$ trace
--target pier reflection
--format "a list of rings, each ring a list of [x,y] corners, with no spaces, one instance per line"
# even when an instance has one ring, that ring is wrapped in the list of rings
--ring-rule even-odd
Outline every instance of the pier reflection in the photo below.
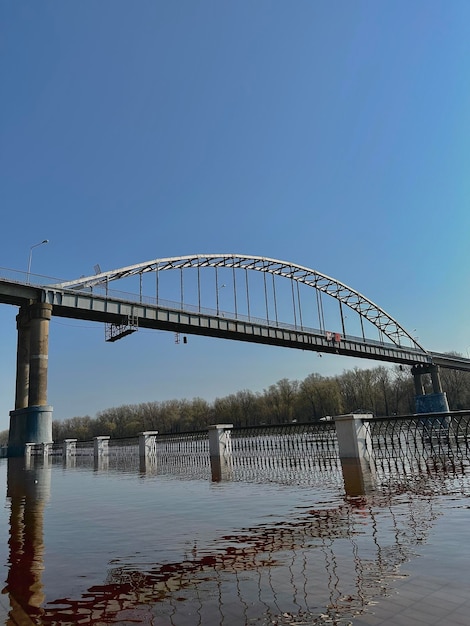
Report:
[[[8,462],[7,483],[7,497],[10,502],[10,529],[8,574],[3,592],[8,594],[11,609],[9,615],[11,621],[15,624],[31,623],[27,620],[39,620],[43,613],[42,607],[45,599],[42,580],[44,565],[44,507],[50,496],[51,470],[47,460],[37,459],[9,458]]]

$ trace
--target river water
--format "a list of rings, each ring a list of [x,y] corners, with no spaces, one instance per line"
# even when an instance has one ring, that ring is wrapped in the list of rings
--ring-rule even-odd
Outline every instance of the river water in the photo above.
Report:
[[[392,473],[364,494],[347,495],[340,468],[330,467],[301,481],[276,479],[212,481],[209,473],[168,471],[160,466],[144,472],[132,466],[94,468],[92,464],[73,467],[33,458],[27,468],[24,460],[1,459],[0,481],[4,488],[0,543],[3,582],[0,600],[1,618],[7,624],[146,624],[179,626],[212,625],[236,626],[246,624],[279,625],[347,624],[354,625],[470,624],[468,569],[470,553],[470,485],[466,466],[441,465],[413,474]]]

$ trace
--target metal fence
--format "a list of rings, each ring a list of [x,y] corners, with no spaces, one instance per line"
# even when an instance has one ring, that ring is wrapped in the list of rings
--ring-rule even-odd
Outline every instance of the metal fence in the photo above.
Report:
[[[390,418],[375,418],[367,420],[372,443],[372,452],[375,458],[393,458],[405,456],[426,458],[438,455],[444,455],[454,458],[467,458],[470,451],[470,412],[466,411],[453,412],[419,415],[397,416]]]
[[[313,422],[231,428],[229,449],[222,453],[230,456],[231,480],[290,483],[311,485],[327,480],[341,480],[342,469],[335,421],[325,422]],[[368,434],[367,441],[369,460],[373,463],[379,483],[385,483],[392,476],[404,477],[413,472],[451,471],[470,466],[470,411],[418,415],[396,416],[388,418],[372,418],[364,415],[362,419]],[[208,478],[211,474],[211,455],[208,430],[194,432],[158,434],[151,438],[153,464],[147,465],[160,473],[195,478]],[[142,468],[139,438],[111,439],[105,437],[105,450],[98,450],[95,440],[76,442],[71,455],[74,466],[90,466],[100,460],[103,468],[136,470]],[[48,455],[57,463],[66,457],[63,443],[32,445],[30,452],[33,456]]]
[[[341,472],[335,428],[333,422],[311,422],[236,428],[231,431],[233,480],[268,481],[301,484],[317,484],[327,478],[330,483],[333,478],[341,479]]]

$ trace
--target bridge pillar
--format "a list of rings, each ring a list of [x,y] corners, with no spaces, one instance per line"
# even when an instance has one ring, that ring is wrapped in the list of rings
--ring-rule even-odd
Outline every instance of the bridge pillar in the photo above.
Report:
[[[31,318],[30,325],[30,354],[28,406],[41,406],[47,404],[47,385],[49,324],[52,313],[52,305],[45,303],[36,303],[30,307],[30,314]]]
[[[446,394],[442,389],[439,370],[439,366],[431,364],[429,365],[414,365],[411,369],[414,380],[415,394],[415,403],[416,413],[426,413],[445,412],[449,411],[449,407]],[[432,392],[426,395],[422,377],[426,374],[431,374]]]
[[[16,317],[17,325],[17,357],[16,380],[15,409],[22,409],[28,406],[29,386],[30,350],[30,336],[29,311],[23,306]]]
[[[27,307],[22,307],[17,317],[18,340],[17,345],[17,366],[15,408],[10,414],[10,424],[8,448],[8,456],[24,456],[26,443],[43,443],[52,441],[52,407],[47,404],[48,343],[49,333],[49,324],[52,313],[52,305],[45,303],[35,303]]]

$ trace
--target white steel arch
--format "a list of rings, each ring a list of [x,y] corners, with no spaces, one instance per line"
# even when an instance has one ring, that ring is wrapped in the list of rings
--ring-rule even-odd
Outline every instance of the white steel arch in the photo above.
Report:
[[[373,325],[396,345],[401,345],[401,341],[406,338],[416,350],[428,353],[414,337],[380,307],[362,294],[341,282],[318,271],[293,263],[272,258],[237,254],[199,254],[162,258],[104,272],[70,281],[62,282],[52,286],[59,288],[72,289],[90,288],[100,285],[107,285],[113,281],[150,272],[157,272],[176,269],[212,267],[216,268],[221,267],[251,270],[269,273],[302,283],[334,298],[357,313]]]

